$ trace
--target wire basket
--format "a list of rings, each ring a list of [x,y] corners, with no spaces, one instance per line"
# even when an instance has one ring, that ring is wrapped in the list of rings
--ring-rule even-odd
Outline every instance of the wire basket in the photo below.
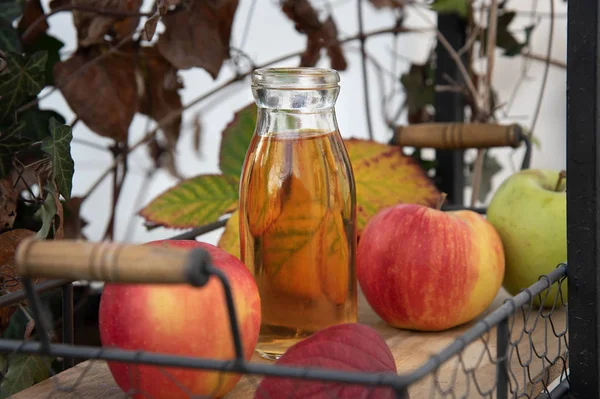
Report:
[[[568,348],[566,310],[566,282],[567,264],[562,264],[514,297],[507,297],[502,304],[484,317],[462,328],[463,332],[450,340],[447,335],[431,335],[429,352],[420,364],[409,369],[401,367],[403,360],[414,355],[407,351],[402,359],[395,359],[400,373],[354,372],[285,366],[269,363],[244,360],[239,327],[230,284],[222,271],[212,266],[207,252],[201,249],[184,252],[169,252],[168,263],[149,247],[144,248],[146,264],[141,268],[131,268],[133,258],[140,260],[139,246],[103,243],[97,244],[65,240],[55,241],[38,241],[28,240],[21,245],[16,256],[16,269],[21,276],[24,292],[9,294],[18,300],[25,295],[35,322],[37,340],[0,339],[0,351],[12,355],[14,360],[16,355],[34,355],[37,359],[61,358],[68,367],[74,358],[90,360],[76,366],[77,372],[68,378],[59,375],[49,361],[40,361],[41,372],[55,377],[43,382],[43,395],[38,397],[59,398],[63,397],[112,398],[133,396],[154,398],[151,392],[122,392],[109,379],[93,382],[100,364],[104,373],[108,373],[104,361],[114,361],[158,366],[164,375],[169,376],[169,367],[225,371],[245,374],[239,384],[244,384],[245,393],[237,392],[238,386],[227,397],[254,397],[258,399],[269,399],[258,385],[263,376],[291,378],[297,388],[310,381],[321,383],[318,398],[335,398],[340,384],[362,385],[364,398],[375,398],[384,393],[389,397],[410,398],[558,398],[568,392]],[[61,284],[68,287],[73,280],[133,283],[187,283],[200,288],[215,276],[223,285],[236,357],[229,360],[221,360],[101,347],[84,346],[51,342],[52,327],[48,323],[40,297],[40,291]],[[33,277],[63,279],[47,284],[43,289],[33,284]],[[544,308],[534,305],[535,297],[542,302],[551,297],[552,306]],[[85,255],[65,260],[64,253],[75,249]],[[190,394],[186,387],[174,380],[186,398],[200,398]],[[135,373],[130,373],[130,385],[136,387]],[[279,397],[295,398],[293,390]],[[63,302],[73,302],[67,290]],[[14,398],[32,398],[31,393],[25,393]],[[62,341],[73,338],[65,334]],[[405,347],[416,347],[410,341]],[[5,373],[3,379],[13,377]],[[390,336],[388,342],[398,338]],[[376,388],[379,394],[371,395]],[[90,386],[97,392],[91,393]]]

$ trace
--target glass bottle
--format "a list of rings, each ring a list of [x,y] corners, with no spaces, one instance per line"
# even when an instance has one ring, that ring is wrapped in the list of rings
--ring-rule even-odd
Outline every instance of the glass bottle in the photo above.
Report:
[[[278,359],[291,345],[330,325],[357,321],[357,287],[355,261],[356,239],[356,194],[352,167],[338,128],[334,106],[339,92],[339,75],[334,69],[300,68],[268,68],[255,70],[252,77],[252,92],[258,108],[256,128],[247,152],[241,176],[240,193],[240,236],[241,260],[252,270],[261,296],[262,321],[256,352],[268,359]]]

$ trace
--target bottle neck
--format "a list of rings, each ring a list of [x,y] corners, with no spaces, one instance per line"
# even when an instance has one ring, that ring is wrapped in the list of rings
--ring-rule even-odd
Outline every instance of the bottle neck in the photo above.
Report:
[[[278,110],[266,108],[258,108],[257,131],[257,135],[288,135],[292,136],[301,135],[308,135],[318,133],[330,133],[338,130],[337,121],[334,108],[323,109],[309,113],[286,110]]]
[[[258,135],[287,134],[294,135],[298,134],[323,133],[329,133],[338,130],[334,106],[339,92],[339,86],[319,89],[289,89],[269,88],[258,86],[253,86],[253,93],[258,109],[257,131]]]

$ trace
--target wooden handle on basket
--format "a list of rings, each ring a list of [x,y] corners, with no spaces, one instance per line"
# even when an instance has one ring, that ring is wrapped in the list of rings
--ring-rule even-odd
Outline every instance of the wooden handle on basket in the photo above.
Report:
[[[95,243],[78,240],[38,240],[32,238],[22,241],[15,254],[15,265],[17,273],[24,277],[38,277],[75,280],[98,280],[108,282],[131,283],[152,283],[169,284],[188,283],[194,280],[201,268],[199,262],[210,262],[210,257],[204,249],[194,253],[200,256],[190,256],[191,252],[184,249],[105,242]]]
[[[502,125],[489,123],[473,124],[449,123],[422,123],[396,127],[394,133],[391,144],[421,148],[452,149],[484,148],[499,147],[509,147],[518,148],[521,142],[523,133],[520,126],[516,124],[508,125]]]

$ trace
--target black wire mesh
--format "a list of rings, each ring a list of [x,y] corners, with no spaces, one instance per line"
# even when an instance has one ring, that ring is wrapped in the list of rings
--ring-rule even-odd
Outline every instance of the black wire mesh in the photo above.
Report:
[[[44,397],[94,397],[111,398],[124,397],[155,398],[154,393],[141,391],[138,387],[145,367],[152,367],[154,378],[166,377],[183,397],[194,398],[215,396],[194,396],[189,387],[173,375],[176,369],[234,372],[244,374],[243,381],[227,397],[238,398],[252,397],[263,399],[311,397],[308,392],[317,393],[319,398],[337,398],[344,389],[346,397],[383,398],[407,398],[407,391],[411,398],[521,398],[554,397],[568,384],[568,350],[566,308],[566,264],[559,265],[556,269],[516,296],[507,298],[504,303],[479,321],[472,324],[455,339],[444,333],[433,334],[432,345],[425,349],[431,352],[416,369],[406,369],[403,359],[396,359],[399,373],[345,371],[275,365],[264,361],[245,361],[230,286],[224,275],[208,261],[203,250],[191,251],[189,265],[195,269],[188,274],[190,285],[201,286],[214,274],[223,284],[230,317],[232,342],[237,356],[230,360],[205,359],[139,351],[56,343],[55,323],[45,316],[48,312],[30,278],[22,280],[31,315],[35,322],[35,332],[30,339],[0,339],[0,352],[9,354],[7,364],[2,364],[0,387],[37,382],[51,375],[56,377],[44,382]],[[128,370],[129,391],[123,393],[115,384],[104,361],[115,361],[136,365]],[[261,390],[260,382],[263,376],[290,379],[286,389],[273,396]],[[10,374],[10,362],[35,362],[35,373],[24,378]],[[92,359],[63,374],[56,376],[66,359]],[[225,385],[224,373],[219,373],[214,395]],[[550,304],[545,308],[536,305],[536,299]],[[63,293],[63,301],[72,301],[72,295]],[[59,396],[60,391],[71,396]],[[61,338],[70,338],[68,333]]]

